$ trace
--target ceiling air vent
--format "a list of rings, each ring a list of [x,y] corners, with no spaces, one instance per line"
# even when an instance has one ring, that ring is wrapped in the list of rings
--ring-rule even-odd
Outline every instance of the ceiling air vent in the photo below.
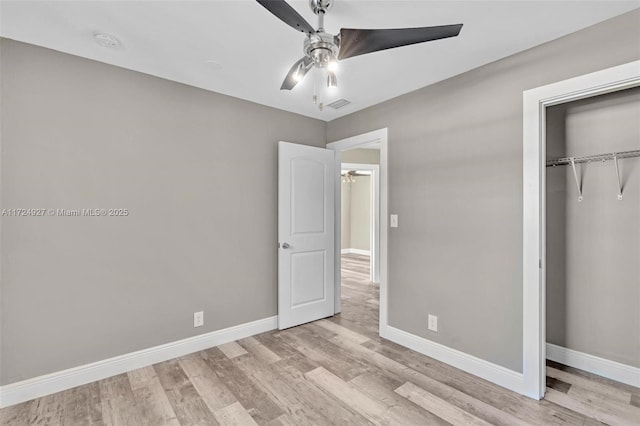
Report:
[[[351,103],[351,102],[345,99],[339,99],[335,101],[327,105],[327,106],[335,109],[339,109]]]

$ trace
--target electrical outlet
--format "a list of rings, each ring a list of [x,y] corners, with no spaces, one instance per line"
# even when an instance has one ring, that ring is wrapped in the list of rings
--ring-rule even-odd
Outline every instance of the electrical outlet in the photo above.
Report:
[[[200,312],[194,312],[193,319],[194,323],[194,327],[200,327],[204,325],[204,316],[203,311],[198,311]]]
[[[437,332],[438,330],[438,317],[434,315],[429,314],[428,317],[428,328],[430,331]]]

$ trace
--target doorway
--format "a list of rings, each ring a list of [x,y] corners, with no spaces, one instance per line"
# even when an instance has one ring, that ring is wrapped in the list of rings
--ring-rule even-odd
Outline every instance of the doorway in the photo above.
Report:
[[[359,148],[343,152],[341,167],[341,252],[343,259],[348,255],[361,256],[360,260],[368,262],[368,274],[370,283],[379,284],[379,148]],[[345,159],[364,161],[368,161],[368,163],[345,162]]]
[[[546,175],[546,108],[557,105],[640,86],[640,60],[525,91],[523,95],[523,277],[523,371],[520,392],[535,399],[540,399],[545,396],[546,386],[546,268]]]
[[[373,190],[373,202],[379,211],[378,220],[371,220],[371,231],[373,243],[370,243],[369,258],[360,253],[361,258],[345,259],[345,301],[356,295],[361,296],[359,303],[375,309],[378,335],[385,337],[387,328],[387,154],[388,150],[387,129],[385,128],[327,144],[327,148],[337,151],[335,185],[336,191],[336,221],[335,228],[336,254],[335,265],[342,265],[342,196],[343,178],[342,174],[344,159],[354,162],[354,153],[363,155],[368,150],[370,155],[374,153],[379,159],[377,167],[363,165],[362,161],[355,163],[345,163],[349,165],[359,164],[357,167],[345,167],[346,172],[354,171],[371,172],[371,179],[377,183],[377,190]],[[343,273],[342,268],[335,267],[335,313],[343,312],[342,293]],[[370,285],[359,290],[375,290],[368,293],[358,292],[358,286]],[[359,254],[351,252],[343,254],[346,256]],[[353,175],[356,183],[359,177]],[[378,285],[370,284],[377,281]]]
[[[379,173],[379,148],[358,148],[343,152],[341,180],[341,264],[335,266],[341,270],[342,321],[364,333],[374,337],[378,335],[379,281],[378,265],[379,247],[379,207],[378,181]],[[346,158],[350,161],[368,161],[373,164],[344,162]]]

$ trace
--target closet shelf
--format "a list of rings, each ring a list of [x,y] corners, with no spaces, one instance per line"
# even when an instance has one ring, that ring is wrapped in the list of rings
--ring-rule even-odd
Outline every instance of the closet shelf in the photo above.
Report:
[[[640,150],[635,150],[631,151],[628,151],[613,153],[588,156],[578,157],[569,157],[550,160],[546,162],[546,167],[554,167],[560,165],[571,165],[578,193],[578,202],[583,200],[582,180],[579,178],[576,164],[583,163],[588,163],[596,161],[602,161],[613,160],[615,165],[615,170],[617,182],[617,187],[618,191],[617,196],[618,200],[623,201],[623,187],[620,176],[620,173],[617,160],[624,158],[640,157]]]
[[[636,157],[640,157],[640,150],[634,150],[630,151],[627,151],[595,155],[578,157],[567,157],[549,160],[546,161],[546,167],[553,167],[563,165],[568,165],[572,164],[572,160],[576,164],[593,162],[594,161],[605,161],[612,160],[615,158],[619,159]]]

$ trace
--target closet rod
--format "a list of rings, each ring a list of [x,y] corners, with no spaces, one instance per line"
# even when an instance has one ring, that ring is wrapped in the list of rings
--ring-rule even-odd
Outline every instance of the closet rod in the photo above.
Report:
[[[594,161],[604,161],[616,159],[629,158],[636,157],[640,157],[640,150],[634,150],[630,151],[627,151],[612,153],[579,157],[568,157],[549,160],[545,163],[547,167],[553,166],[568,165],[572,164],[572,160],[574,164],[582,163],[586,163]]]

